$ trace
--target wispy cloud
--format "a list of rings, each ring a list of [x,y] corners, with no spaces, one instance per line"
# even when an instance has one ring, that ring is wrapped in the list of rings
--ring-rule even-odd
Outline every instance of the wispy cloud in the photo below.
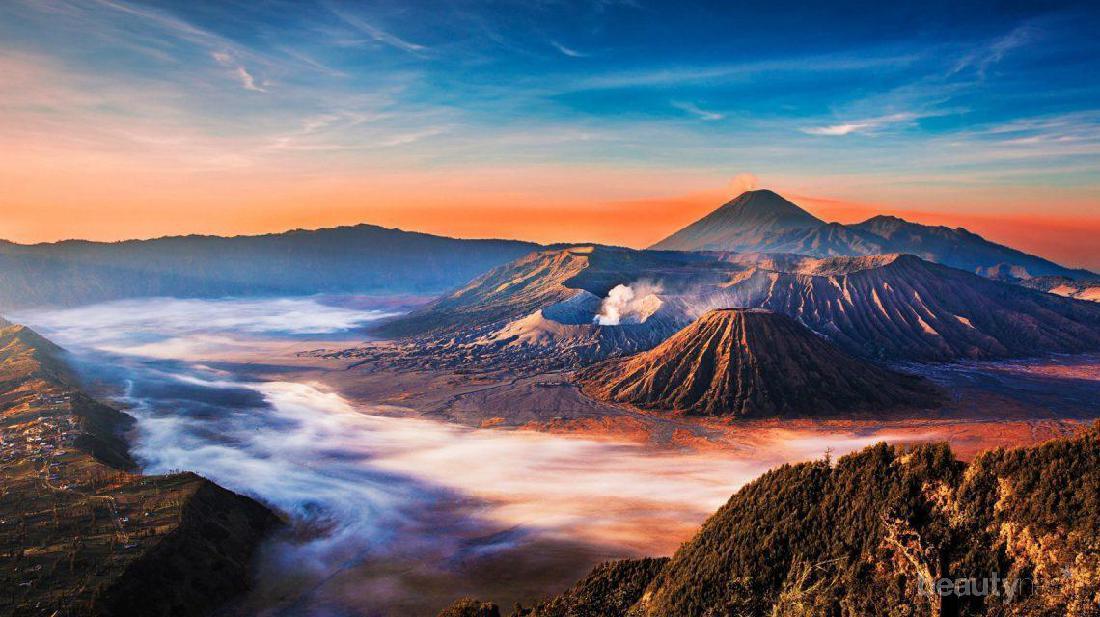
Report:
[[[807,134],[821,136],[844,136],[855,133],[869,133],[893,124],[910,123],[922,116],[918,114],[904,112],[879,117],[856,120],[823,126],[802,128],[801,131]]]
[[[236,77],[240,82],[242,87],[247,90],[258,92],[268,92],[265,88],[259,86],[254,77],[245,67],[237,62],[230,53],[222,51],[223,52],[211,52],[212,58],[220,65],[229,69]]]
[[[636,69],[593,75],[574,84],[577,89],[624,88],[631,87],[663,87],[752,77],[761,73],[778,72],[790,72],[794,73],[855,71],[894,66],[906,66],[921,58],[921,54],[885,55],[877,56],[870,54],[862,57],[840,56],[835,55],[777,59],[731,64],[700,66],[678,66]]]
[[[588,56],[588,54],[579,51],[573,48],[565,46],[557,41],[551,40],[549,43],[563,55],[573,58],[583,58]]]
[[[127,3],[115,0],[97,0],[100,5],[154,22],[161,27],[172,31],[177,35],[195,41],[209,42],[217,39],[214,35],[200,28],[193,26],[187,22],[158,11],[135,7]]]
[[[361,17],[338,8],[331,4],[326,4],[327,8],[344,22],[375,41],[406,52],[417,54],[427,51],[427,46],[411,42],[377,27]]]
[[[393,147],[415,143],[424,139],[445,133],[448,129],[445,127],[428,127],[420,130],[392,135],[377,142],[376,145],[380,147]]]
[[[1008,53],[1016,49],[1023,47],[1036,39],[1039,33],[1038,29],[1029,24],[1024,24],[990,42],[983,47],[966,55],[958,61],[952,69],[951,74],[957,73],[968,68],[973,68],[980,77],[984,77],[988,69],[993,65],[1003,60]]]
[[[674,108],[678,109],[694,116],[701,120],[710,122],[721,120],[725,117],[723,114],[702,109],[690,102],[672,101],[671,104]]]

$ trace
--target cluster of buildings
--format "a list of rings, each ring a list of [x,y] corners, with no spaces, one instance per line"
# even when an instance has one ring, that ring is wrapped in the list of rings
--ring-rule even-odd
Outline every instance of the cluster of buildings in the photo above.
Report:
[[[15,464],[29,460],[50,467],[53,459],[62,456],[75,440],[79,431],[79,420],[69,413],[71,406],[71,398],[69,394],[45,393],[38,395],[30,404],[32,408],[41,411],[36,417],[27,421],[0,427],[0,465]]]

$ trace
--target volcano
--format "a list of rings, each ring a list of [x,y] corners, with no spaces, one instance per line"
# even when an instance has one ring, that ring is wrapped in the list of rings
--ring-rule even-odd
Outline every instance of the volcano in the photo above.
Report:
[[[938,401],[938,392],[922,379],[887,370],[849,355],[785,315],[758,309],[716,309],[708,312],[652,350],[628,358],[606,362],[582,371],[577,377],[586,394],[605,401],[693,415],[746,417],[835,414],[839,412],[934,407]]]
[[[875,216],[861,223],[847,225],[825,222],[788,200],[770,190],[757,190],[744,193],[695,222],[650,247],[656,250],[697,251],[733,251],[741,253],[790,253],[820,257],[843,256],[859,256],[900,253],[916,255],[924,259],[994,279],[1014,282],[1040,276],[1059,276],[1074,280],[1097,277],[1088,271],[1067,268],[1050,261],[988,240],[963,228],[922,225],[893,216]]]
[[[772,238],[790,232],[798,235],[818,229],[826,223],[774,192],[767,190],[757,190],[743,193],[696,222],[652,246],[653,250],[670,250],[693,251],[707,250],[728,251],[766,251]]]

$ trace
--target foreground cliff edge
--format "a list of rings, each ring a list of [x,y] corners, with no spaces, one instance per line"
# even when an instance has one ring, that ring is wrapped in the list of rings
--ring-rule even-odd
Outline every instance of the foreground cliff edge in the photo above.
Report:
[[[742,488],[669,559],[629,560],[602,564],[569,590],[532,608],[515,607],[515,617],[659,617],[841,615],[1004,615],[1085,617],[1100,614],[1100,421],[1074,437],[1050,441],[1036,446],[985,451],[966,464],[956,459],[946,444],[925,444],[909,448],[879,444],[832,462],[828,459],[776,468]],[[497,606],[466,599],[440,613],[449,617],[498,616]]]
[[[247,587],[251,557],[263,538],[279,521],[266,507],[189,472],[156,477],[139,475],[120,434],[133,423],[130,417],[81,393],[62,357],[62,350],[28,328],[0,320],[0,615],[89,616],[167,615],[204,616]]]

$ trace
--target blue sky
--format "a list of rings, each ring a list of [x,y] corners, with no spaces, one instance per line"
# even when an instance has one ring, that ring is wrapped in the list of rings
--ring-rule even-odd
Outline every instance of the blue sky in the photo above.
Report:
[[[1021,216],[1043,202],[1052,214],[1068,217],[1095,216],[1100,174],[1100,10],[1092,3],[726,3],[516,1],[512,2],[137,2],[132,0],[6,1],[0,8],[0,64],[7,86],[0,98],[7,144],[24,152],[14,209],[52,207],[71,215],[135,198],[101,188],[113,169],[146,183],[145,207],[127,206],[141,221],[177,211],[172,196],[158,196],[156,188],[207,185],[214,203],[255,202],[255,193],[293,177],[342,208],[344,218],[434,207],[426,188],[494,203],[513,195],[517,204],[545,201],[545,192],[561,192],[571,204],[601,204],[726,189],[730,178],[746,176],[795,194],[929,211]],[[58,196],[58,176],[72,176],[71,191],[91,193],[85,205]],[[352,208],[345,202],[354,188],[386,201]],[[8,236],[24,230],[9,222]]]

